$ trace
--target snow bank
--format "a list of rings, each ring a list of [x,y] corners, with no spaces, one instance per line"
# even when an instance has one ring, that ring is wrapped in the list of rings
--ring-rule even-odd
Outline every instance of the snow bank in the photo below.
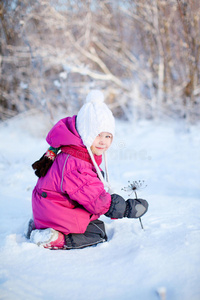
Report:
[[[117,192],[128,199],[128,193],[121,190],[129,181],[138,180],[145,180],[147,187],[138,191],[138,196],[148,200],[150,205],[148,213],[142,218],[144,229],[143,231],[138,220],[111,220],[104,216],[100,217],[106,224],[109,241],[98,246],[80,250],[62,251],[52,251],[38,247],[26,240],[23,234],[24,226],[31,214],[31,193],[37,179],[30,165],[43,154],[47,147],[44,137],[51,126],[48,122],[44,122],[45,118],[34,114],[13,119],[0,124],[0,233],[0,291],[1,299],[34,299],[81,299],[85,300],[92,299],[100,300],[111,299],[119,300],[124,299],[150,300],[159,299],[159,291],[166,291],[166,299],[175,300],[200,300],[199,282],[200,278],[200,188],[199,184],[200,168],[200,145],[199,126],[192,127],[187,132],[181,123],[167,123],[141,122],[135,125],[118,121],[116,138],[108,157],[110,179]]]

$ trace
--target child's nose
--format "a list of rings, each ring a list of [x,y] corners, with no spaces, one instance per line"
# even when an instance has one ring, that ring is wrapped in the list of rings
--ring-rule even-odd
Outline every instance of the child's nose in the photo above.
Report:
[[[101,145],[105,144],[105,139],[103,138],[101,138],[100,143],[101,144],[103,144]]]

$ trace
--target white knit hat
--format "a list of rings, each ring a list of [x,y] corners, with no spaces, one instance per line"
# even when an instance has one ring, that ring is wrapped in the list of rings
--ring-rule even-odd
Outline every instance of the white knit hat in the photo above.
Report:
[[[108,185],[104,179],[96,162],[90,148],[92,145],[96,137],[102,132],[110,132],[114,137],[115,127],[115,121],[112,113],[104,102],[104,97],[103,93],[99,90],[93,90],[86,96],[86,103],[82,107],[77,115],[76,124],[77,130],[82,139],[82,140],[88,151],[96,169],[99,177],[106,187]],[[104,152],[104,158],[105,162],[106,172],[107,174],[107,167],[106,158]],[[107,176],[108,181],[108,173]]]

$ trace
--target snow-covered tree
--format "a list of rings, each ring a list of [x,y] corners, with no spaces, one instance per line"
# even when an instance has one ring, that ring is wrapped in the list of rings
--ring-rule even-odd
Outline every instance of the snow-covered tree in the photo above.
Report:
[[[0,24],[1,40],[0,53],[1,71],[0,118],[4,118],[33,107],[45,110],[53,117],[55,109],[59,107],[71,113],[78,110],[88,91],[93,87],[102,88],[106,96],[106,100],[115,114],[129,119],[136,118],[158,118],[164,115],[184,117],[190,122],[197,119],[200,114],[200,91],[199,76],[200,64],[199,60],[200,54],[200,5],[198,0],[189,1],[179,0],[144,0],[125,1],[119,0],[108,1],[104,0],[76,1],[43,0],[39,1],[7,1],[0,3]]]

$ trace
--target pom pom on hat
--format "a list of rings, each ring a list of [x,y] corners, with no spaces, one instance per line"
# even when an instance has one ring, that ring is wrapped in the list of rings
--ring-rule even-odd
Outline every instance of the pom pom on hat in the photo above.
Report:
[[[86,99],[86,103],[90,103],[88,102],[95,104],[99,103],[98,104],[105,102],[104,101],[104,96],[102,92],[98,90],[93,90],[87,95]]]

